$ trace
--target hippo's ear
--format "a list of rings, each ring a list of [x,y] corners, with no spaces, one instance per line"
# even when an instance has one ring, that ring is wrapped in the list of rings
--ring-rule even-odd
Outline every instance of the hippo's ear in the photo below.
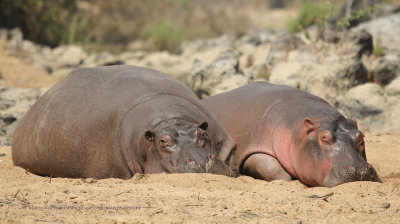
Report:
[[[304,126],[305,126],[307,130],[307,134],[315,130],[315,126],[313,121],[311,119],[307,118],[304,120]]]
[[[208,127],[208,123],[207,122],[203,122],[199,124],[198,127],[205,131],[205,129],[206,131]]]
[[[155,140],[155,133],[152,131],[148,130],[144,133],[146,134],[144,135],[147,140],[151,142],[154,142]]]
[[[348,119],[352,125],[353,124],[358,130],[358,125],[356,119]]]

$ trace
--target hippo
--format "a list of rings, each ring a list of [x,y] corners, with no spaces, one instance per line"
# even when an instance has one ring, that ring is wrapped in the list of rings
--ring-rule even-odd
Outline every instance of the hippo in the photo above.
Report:
[[[319,186],[332,187],[344,183],[354,181],[372,181],[381,182],[374,167],[367,162],[365,150],[364,135],[358,129],[356,121],[346,118],[326,101],[314,95],[295,88],[283,85],[275,85],[264,82],[253,82],[242,87],[201,100],[204,105],[211,109],[223,124],[237,144],[236,157],[238,169],[241,174],[268,181],[277,180],[290,180],[297,179],[309,186]]]
[[[32,173],[44,176],[78,178],[116,178],[127,179],[138,173],[142,174],[161,173],[182,173],[187,172],[200,173],[207,172],[224,175],[235,175],[234,170],[230,168],[236,145],[220,122],[200,101],[194,93],[174,78],[152,69],[132,66],[117,65],[102,67],[76,69],[41,96],[19,122],[12,140],[12,157],[14,165],[22,167]]]

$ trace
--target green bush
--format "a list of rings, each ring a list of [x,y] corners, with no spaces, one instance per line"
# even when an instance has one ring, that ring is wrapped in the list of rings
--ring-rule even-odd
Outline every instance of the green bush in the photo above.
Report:
[[[157,50],[167,50],[172,52],[176,52],[178,49],[180,43],[185,39],[185,35],[184,28],[180,27],[176,25],[171,21],[167,20],[163,20],[165,21],[160,21],[155,23],[151,28],[150,30],[149,37],[153,42]]]
[[[382,46],[382,41],[380,37],[380,35],[378,35],[376,42],[374,46],[374,48],[373,53],[375,57],[383,57],[385,55],[385,51],[383,45]]]
[[[298,32],[316,23],[319,23],[319,25],[323,25],[322,23],[327,19],[333,15],[338,9],[328,1],[316,3],[313,3],[309,1],[304,1],[299,10],[297,17],[288,21],[287,26],[288,30],[292,33]]]
[[[337,23],[338,27],[343,28],[347,28],[349,27],[351,22],[371,14],[374,10],[379,8],[383,6],[385,4],[381,3],[379,3],[374,5],[366,7],[357,11],[355,14],[351,14],[349,17],[343,18]]]
[[[54,46],[58,45],[61,43],[72,43],[78,41],[83,41],[85,37],[84,33],[86,22],[78,16],[76,0],[10,0],[0,0],[0,27],[5,27],[9,28],[16,27],[20,27],[24,34],[24,38],[43,44]]]

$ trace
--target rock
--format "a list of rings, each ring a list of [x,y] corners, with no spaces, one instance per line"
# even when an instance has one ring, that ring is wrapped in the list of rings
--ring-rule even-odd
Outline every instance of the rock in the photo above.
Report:
[[[283,32],[277,33],[273,31],[269,30],[261,30],[257,31],[252,31],[248,34],[243,35],[238,41],[239,43],[235,45],[246,44],[250,44],[256,46],[267,43],[269,43],[277,41],[278,37],[283,35],[287,35],[287,32]]]
[[[244,69],[253,66],[258,66],[265,65],[266,58],[269,53],[271,49],[271,44],[269,43],[265,43],[260,45],[256,46],[249,44],[242,44],[237,47],[237,49],[240,53],[240,67]]]
[[[400,49],[400,13],[397,13],[386,17],[382,17],[365,23],[363,23],[356,27],[350,30],[357,31],[365,29],[369,34],[370,32],[373,36],[376,43],[379,38],[382,45],[390,49]]]
[[[377,67],[375,73],[375,77],[376,81],[382,84],[383,85],[387,85],[393,80],[397,77],[400,77],[400,50],[395,49],[387,52],[386,53],[383,57],[378,59]]]
[[[398,97],[399,102],[400,100],[400,76],[398,76],[398,77],[387,86],[386,86],[385,90],[387,95],[389,96]]]
[[[271,49],[268,54],[266,60],[266,65],[268,70],[272,70],[272,69],[277,63],[281,62],[286,61],[287,58],[290,51],[294,50],[304,45],[305,43],[298,37],[293,36],[288,34],[282,34],[282,35],[278,37],[275,41],[271,43]]]
[[[354,86],[364,83],[368,80],[368,74],[366,69],[358,56],[358,51],[353,48],[345,47],[346,51],[343,49],[338,49],[336,45],[322,42],[315,43],[317,44],[312,43],[290,52],[287,57],[289,61],[278,63],[272,70],[270,78],[270,82],[277,84],[286,84],[312,93],[323,98],[334,105],[338,96],[344,94],[347,90]],[[354,43],[352,46],[355,47]]]
[[[192,54],[196,52],[203,51],[204,51],[215,48],[215,47],[222,48],[232,48],[234,45],[234,39],[232,36],[224,35],[223,36],[215,38],[205,39],[206,40],[201,39],[187,42],[183,42],[180,47],[181,54],[184,55]]]
[[[190,79],[190,70],[192,63],[191,58],[187,58],[177,55],[171,54],[165,51],[163,52],[154,52],[142,55],[141,57],[133,57],[124,60],[124,64],[141,66],[155,69],[163,72],[177,79],[182,82],[189,87],[191,82]]]
[[[357,53],[358,57],[360,57],[364,54],[369,55],[373,52],[374,45],[373,47],[373,38],[371,34],[364,30],[358,30],[360,31],[349,32],[347,37],[346,35],[345,43],[349,43],[349,45],[354,45],[354,48],[357,49]],[[348,47],[352,47],[350,46],[345,46]]]
[[[0,81],[0,138],[1,144],[11,145],[12,137],[18,122],[23,116],[30,107],[37,99],[39,97],[40,91],[36,89],[21,88],[15,87],[7,87],[1,79]]]
[[[216,94],[236,88],[246,84],[251,80],[245,76],[241,70],[239,70],[239,55],[237,51],[231,49],[223,52],[209,64],[207,64],[198,60],[195,61],[192,70],[192,77],[193,81],[191,87],[194,92],[201,98]]]
[[[59,68],[72,67],[76,67],[81,64],[82,64],[85,57],[86,57],[86,53],[83,51],[82,47],[74,45],[65,45],[57,47],[53,51],[53,53],[56,58],[56,61]]]
[[[385,109],[387,105],[387,101],[385,97],[382,88],[378,85],[374,83],[365,83],[367,84],[360,85],[350,89],[344,96],[339,97],[338,103],[336,105],[341,112],[346,116],[350,118],[357,119],[361,128],[365,130],[374,132],[382,130],[385,125]]]
[[[104,52],[97,54],[93,54],[85,58],[85,59],[82,65],[80,66],[85,67],[93,67],[100,66],[117,65],[124,64],[124,63],[119,57],[108,52]]]
[[[353,0],[350,9],[350,15],[355,15],[361,10],[365,9],[370,6],[374,6],[374,5],[378,4],[379,0]],[[337,24],[341,19],[347,17],[348,4],[347,6],[348,1],[343,1],[346,2],[342,5],[340,10],[338,14],[334,17],[330,19],[329,18],[329,23],[333,24]],[[350,21],[350,26],[348,27],[353,27],[363,22],[370,20],[372,17],[370,13],[367,13],[366,15],[354,20]]]
[[[21,50],[21,46],[23,39],[23,34],[20,28],[15,28],[9,31],[9,35],[8,40],[9,38],[8,45],[8,50],[14,54],[16,54]]]
[[[339,98],[339,102],[336,105],[341,112],[346,116],[350,118],[355,119],[358,121],[360,129],[362,130],[375,132],[383,129],[385,122],[385,116],[384,112],[385,108],[385,99],[381,87],[376,84],[370,83],[358,86],[351,89],[343,96]]]

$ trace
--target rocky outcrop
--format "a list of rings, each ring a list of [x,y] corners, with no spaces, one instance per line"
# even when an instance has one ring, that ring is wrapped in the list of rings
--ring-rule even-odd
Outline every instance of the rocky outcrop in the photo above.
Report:
[[[10,145],[14,131],[18,122],[23,116],[26,112],[37,99],[44,90],[32,89],[25,88],[9,87],[5,85],[4,81],[0,80],[0,140],[1,144]]]
[[[356,27],[351,30],[356,31],[365,30],[369,33],[374,37],[376,43],[379,41],[382,45],[388,48],[393,49],[395,48],[400,50],[400,13],[395,14],[373,20],[363,23]]]
[[[246,77],[243,72],[239,68],[239,56],[237,52],[233,50],[228,50],[223,52],[216,58],[210,63],[204,63],[199,60],[195,60],[192,71],[192,76],[193,80],[191,88],[200,98],[204,98],[208,96],[213,95],[236,88],[237,88],[246,84],[251,80],[251,77]]]
[[[287,32],[255,31],[244,35],[237,39],[227,36],[187,42],[181,45],[179,55],[166,52],[127,51],[117,55],[106,52],[88,55],[80,46],[60,46],[53,49],[24,40],[20,30],[0,30],[0,47],[6,48],[8,52],[31,64],[55,79],[64,77],[75,68],[124,64],[148,67],[162,71],[176,78],[191,88],[198,96],[202,98],[239,87],[255,80],[265,80],[273,83],[290,85],[308,91],[325,99],[349,117],[357,119],[364,131],[400,131],[400,37],[399,22],[400,14],[397,13],[361,24],[349,30],[346,34],[332,32],[330,37],[326,36],[318,41],[304,39],[301,35],[291,35]],[[40,94],[42,90],[9,87],[0,82],[0,137],[9,145],[16,124],[25,112]],[[383,49],[383,56],[372,54],[378,47]]]
[[[346,116],[357,120],[361,129],[371,131],[377,131],[381,130],[384,126],[386,121],[385,110],[387,106],[387,102],[384,96],[384,92],[380,86],[374,83],[368,83],[361,85],[357,86],[351,89],[342,96],[339,99],[336,105],[342,113]]]
[[[351,89],[344,95],[339,98],[336,105],[340,111],[341,111],[347,116],[358,120],[360,127],[364,130],[375,132],[400,132],[400,77],[384,89],[380,86],[374,83],[369,83],[357,86]]]
[[[279,63],[272,69],[272,73],[270,77],[270,82],[277,84],[283,84],[292,86],[310,92],[323,98],[332,104],[336,102],[337,96],[343,94],[352,87],[369,81],[368,73],[361,61],[361,56],[364,52],[368,52],[369,45],[372,44],[368,41],[360,41],[361,38],[365,39],[365,35],[356,35],[354,34],[340,45],[324,42],[312,43],[299,48],[290,52],[287,61]],[[359,39],[354,37],[360,37]]]

